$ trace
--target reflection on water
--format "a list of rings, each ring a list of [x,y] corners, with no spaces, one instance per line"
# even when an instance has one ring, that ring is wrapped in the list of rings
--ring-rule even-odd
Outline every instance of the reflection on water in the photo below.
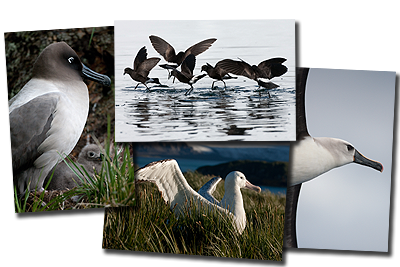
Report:
[[[264,94],[260,95],[251,89],[238,89],[216,90],[212,91],[208,88],[196,88],[189,97],[184,95],[184,90],[157,89],[147,93],[144,86],[134,91],[124,90],[131,97],[115,108],[122,110],[126,119],[125,131],[134,132],[135,137],[133,141],[152,140],[156,139],[160,141],[221,140],[276,140],[275,136],[283,133],[286,137],[288,132],[293,126],[293,122],[287,117],[294,112],[295,92],[293,88],[273,90],[271,98]]]
[[[168,30],[162,31],[163,24],[147,22],[138,22],[143,26],[134,31],[127,31],[126,25],[132,27],[130,23],[116,22],[115,26],[116,56],[116,85],[115,89],[116,137],[117,142],[177,141],[290,141],[295,139],[295,87],[294,24],[286,24],[291,27],[273,28],[274,23],[262,21],[246,21],[251,27],[242,30],[235,28],[237,34],[247,34],[250,38],[232,39],[232,32],[222,30],[244,22],[198,22],[178,23],[184,32],[187,28],[197,32],[190,38],[182,38],[182,33]],[[258,86],[256,82],[243,77],[226,81],[226,91],[222,82],[216,82],[217,89],[211,90],[212,79],[206,76],[193,85],[194,91],[186,97],[185,93],[190,86],[168,78],[168,72],[157,65],[148,76],[159,78],[163,86],[152,86],[149,93],[142,84],[135,89],[136,83],[128,75],[122,76],[124,68],[132,65],[133,59],[140,48],[146,45],[149,57],[160,57],[150,44],[148,37],[151,33],[163,37],[180,51],[201,40],[212,37],[218,38],[211,48],[196,58],[195,76],[201,73],[201,66],[207,62],[214,66],[220,59],[240,57],[252,64],[257,64],[261,61],[273,57],[284,57],[288,59],[284,64],[288,67],[289,71],[281,77],[277,77],[271,80],[281,87],[270,90],[270,98],[266,92],[258,91]],[[271,26],[272,33],[264,35],[255,35],[254,29],[258,29],[266,23]],[[191,23],[202,26],[200,30],[189,25]],[[165,24],[174,24],[172,20]],[[163,59],[160,64],[165,63]]]

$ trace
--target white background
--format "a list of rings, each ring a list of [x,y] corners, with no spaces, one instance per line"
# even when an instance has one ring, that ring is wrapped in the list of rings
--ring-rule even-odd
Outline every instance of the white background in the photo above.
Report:
[[[240,5],[232,1],[209,1],[193,2],[191,7],[186,0],[168,1],[60,1],[41,1],[8,1],[2,3],[1,32],[35,30],[112,25],[114,20],[137,19],[193,19],[216,18],[256,18],[260,19],[285,18],[299,18],[303,20],[304,43],[304,63],[351,63],[355,64],[362,63],[374,64],[383,63],[400,63],[400,57],[398,28],[400,20],[397,5],[392,1],[367,2],[363,1],[333,1],[329,2],[305,1],[275,1],[271,3],[264,1],[248,1]],[[12,263],[16,266],[43,266],[42,258],[50,262],[57,262],[57,266],[98,266],[99,250],[99,233],[98,218],[72,219],[25,222],[15,222],[12,210],[11,186],[9,156],[4,73],[4,58],[2,52],[0,68],[3,96],[0,100],[2,122],[1,127],[2,140],[1,145],[2,178],[0,195],[1,199],[1,237],[2,265],[8,266]],[[84,251],[71,255],[74,246],[83,247]]]

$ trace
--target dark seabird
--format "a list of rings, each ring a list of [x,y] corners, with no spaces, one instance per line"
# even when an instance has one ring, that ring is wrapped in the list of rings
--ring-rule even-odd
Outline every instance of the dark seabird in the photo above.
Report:
[[[224,89],[226,89],[226,84],[224,80],[231,79],[235,79],[238,77],[233,77],[228,74],[228,71],[227,71],[220,67],[220,62],[222,61],[220,61],[216,63],[215,67],[214,67],[208,63],[202,66],[201,71],[206,71],[209,77],[218,81],[222,81],[224,84]],[[213,81],[211,88],[212,89],[214,89],[214,83],[217,81]]]
[[[206,75],[206,74],[193,75],[193,73],[195,65],[196,60],[194,55],[192,54],[191,54],[186,57],[181,66],[181,71],[179,71],[175,68],[170,68],[172,69],[170,75],[176,77],[180,82],[185,83],[190,85],[190,88],[186,91],[185,95],[186,95],[190,94],[193,90],[193,86],[191,86]]]
[[[207,39],[196,44],[188,48],[185,52],[181,51],[177,54],[176,54],[175,50],[168,42],[161,38],[157,36],[151,35],[149,38],[154,48],[166,61],[171,63],[175,63],[174,65],[170,65],[166,64],[160,66],[167,69],[171,69],[171,67],[176,68],[181,65],[185,58],[190,54],[197,56],[207,50],[217,39],[213,38]]]
[[[99,174],[101,170],[103,157],[98,146],[94,144],[90,144],[85,146],[79,154],[78,159],[76,164],[78,167],[77,169],[72,163],[67,160],[68,165],[63,161],[57,164],[53,171],[49,172],[44,183],[46,186],[50,179],[49,186],[45,189],[52,190],[64,190],[71,189],[77,186],[82,185],[83,182],[90,182],[85,173],[82,168],[93,178],[95,173]],[[81,171],[83,171],[83,175],[82,176]]]
[[[270,92],[269,94],[269,90],[274,89],[279,87],[280,86],[272,82],[267,82],[263,81],[260,79],[258,80],[257,81],[258,85],[259,85],[258,89],[260,94],[261,94],[261,90],[264,90],[259,88],[262,87],[267,91],[269,97],[271,97]]]
[[[365,157],[360,153],[348,142],[340,139],[324,137],[311,137],[307,129],[305,107],[305,91],[307,78],[309,70],[308,68],[296,68],[296,138],[297,142],[292,142],[290,148],[290,161],[286,208],[285,215],[285,224],[284,243],[285,247],[297,247],[296,222],[298,200],[302,183],[309,181],[334,168],[339,167],[352,162],[370,167],[382,172],[383,168],[382,164],[376,161],[371,160]]]
[[[132,69],[128,67],[124,69],[124,71],[123,75],[128,74],[130,75],[132,79],[139,82],[136,86],[135,90],[139,84],[142,83],[146,88],[148,91],[147,83],[155,83],[161,85],[158,78],[150,78],[148,77],[150,70],[154,68],[156,65],[161,59],[159,58],[155,58],[155,57],[147,59],[147,51],[145,46],[139,50],[134,60],[133,67],[133,69]]]
[[[88,90],[86,84],[82,81],[84,76],[110,87],[111,81],[107,76],[96,73],[83,65],[74,50],[64,42],[59,42],[47,46],[38,57],[32,68],[32,77],[16,96],[9,100],[9,114],[14,185],[17,189],[17,193],[21,194],[26,190],[43,190],[43,182],[47,175],[60,160],[72,151],[80,137],[87,119],[89,104]]]
[[[221,60],[219,63],[219,67],[225,70],[226,72],[246,77],[256,81],[260,87],[265,83],[260,80],[262,78],[269,79],[269,80],[275,77],[279,77],[287,72],[287,67],[281,64],[287,60],[284,58],[272,58],[267,60],[263,61],[257,65],[251,65],[244,61],[240,59],[239,61],[235,60],[227,59]]]

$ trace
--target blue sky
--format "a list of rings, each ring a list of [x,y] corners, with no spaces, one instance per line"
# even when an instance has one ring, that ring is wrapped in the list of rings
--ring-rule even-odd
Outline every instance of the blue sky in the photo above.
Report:
[[[321,69],[311,69],[308,78],[306,92],[306,112],[309,134],[314,137],[334,137],[348,141],[361,153],[367,157],[381,162],[385,168],[382,173],[370,168],[353,163],[332,170],[309,182],[303,183],[298,210],[298,239],[299,247],[310,248],[374,251],[388,251],[388,239],[392,159],[392,151],[395,87],[395,72],[388,72],[345,70]]]

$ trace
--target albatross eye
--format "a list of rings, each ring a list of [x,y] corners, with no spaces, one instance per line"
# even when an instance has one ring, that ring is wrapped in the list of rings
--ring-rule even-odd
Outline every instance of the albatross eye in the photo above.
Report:
[[[68,60],[68,61],[71,65],[74,61],[74,57],[69,57]]]
[[[88,151],[88,156],[92,158],[95,156],[95,153],[91,151],[89,153]]]
[[[353,146],[349,145],[347,145],[347,150],[349,151],[351,151],[355,148]]]

